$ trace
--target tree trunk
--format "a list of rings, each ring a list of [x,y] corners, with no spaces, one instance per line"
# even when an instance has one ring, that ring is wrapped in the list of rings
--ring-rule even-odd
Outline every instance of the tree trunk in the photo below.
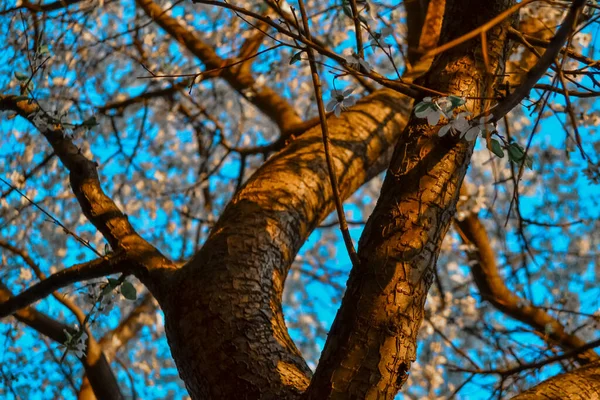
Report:
[[[161,301],[169,343],[181,375],[192,398],[233,398],[290,399],[299,397],[309,384],[311,372],[286,331],[281,305],[281,298],[286,276],[296,254],[311,232],[333,209],[332,193],[328,178],[320,128],[316,127],[306,132],[262,166],[232,200],[213,229],[202,250],[176,274],[171,287],[176,288],[177,295]],[[390,90],[381,90],[366,98],[339,118],[332,116],[328,121],[341,195],[344,199],[387,166],[393,146],[406,124],[410,99]]]

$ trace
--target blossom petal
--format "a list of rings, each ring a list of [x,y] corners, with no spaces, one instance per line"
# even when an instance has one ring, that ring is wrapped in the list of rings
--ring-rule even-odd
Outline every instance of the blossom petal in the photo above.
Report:
[[[363,59],[359,59],[359,63],[363,68],[369,72],[373,69],[372,68],[369,64],[368,62]]]
[[[356,98],[353,96],[351,96],[343,100],[342,105],[344,107],[350,107],[355,105],[356,103]]]
[[[427,116],[427,118],[428,124],[433,126],[437,125],[440,119],[442,113],[437,110],[430,112]]]
[[[329,112],[333,111],[336,105],[337,104],[338,104],[336,99],[333,99],[329,101],[326,106],[326,111]]]
[[[445,136],[450,130],[452,126],[451,125],[453,124],[448,124],[444,126],[440,128],[440,129],[438,132],[438,136],[441,137]]]
[[[346,97],[353,93],[355,89],[356,88],[353,87],[345,89],[342,93],[343,96]]]
[[[342,107],[341,109],[341,104],[337,103],[335,106],[334,110],[334,114],[338,117],[341,115]]]
[[[465,133],[463,137],[468,141],[472,141],[476,139],[480,132],[479,126],[475,126],[473,127],[472,127]]]
[[[469,129],[470,125],[468,121],[463,117],[460,116],[455,120],[453,124],[453,128],[462,133]]]
[[[430,113],[435,112],[431,107],[427,107],[423,109],[419,109],[415,108],[415,116],[419,118],[427,118],[427,117]]]

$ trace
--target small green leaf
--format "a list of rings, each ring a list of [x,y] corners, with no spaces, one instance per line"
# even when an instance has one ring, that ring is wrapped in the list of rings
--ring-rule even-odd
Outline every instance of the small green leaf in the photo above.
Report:
[[[29,75],[19,71],[15,71],[14,74],[17,80],[21,81],[25,81],[29,79]]]
[[[455,108],[465,104],[466,100],[464,98],[457,96],[451,95],[446,98],[452,103],[453,108]]]
[[[51,53],[50,52],[48,45],[43,45],[38,48],[38,54],[39,56],[43,56]]]
[[[111,278],[107,278],[108,280],[108,285],[112,288],[110,289],[117,287],[119,285],[120,281],[117,279]]]
[[[507,151],[508,151],[509,159],[514,162],[520,162],[523,158],[524,154],[524,150],[523,149],[519,144],[515,143],[511,143],[508,148]]]
[[[121,285],[121,292],[126,299],[131,300],[136,300],[137,296],[137,293],[135,288],[130,282],[126,281]]]
[[[106,284],[108,285],[104,286],[101,292],[102,297],[103,296],[107,295],[112,292],[112,290],[115,288],[109,284]]]
[[[299,61],[301,61],[301,55],[303,52],[304,51],[300,51],[296,53],[295,53],[290,60],[289,64],[291,65]]]
[[[505,154],[504,153],[500,144],[497,140],[493,139],[490,140],[490,145],[489,150],[493,153],[500,158],[503,158]]]
[[[427,109],[432,107],[431,103],[421,102],[416,105],[414,110],[416,114],[424,111]]]
[[[84,121],[82,124],[84,126],[90,128],[98,125],[98,123],[94,115]]]

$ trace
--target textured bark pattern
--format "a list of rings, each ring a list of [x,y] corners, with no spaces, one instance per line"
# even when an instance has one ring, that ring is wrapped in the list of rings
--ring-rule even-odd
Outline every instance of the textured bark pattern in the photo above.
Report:
[[[392,399],[407,378],[406,373],[415,359],[417,334],[422,321],[425,299],[433,277],[433,271],[441,243],[454,213],[460,187],[471,156],[473,144],[447,137],[440,139],[437,135],[438,127],[429,127],[421,120],[413,118],[398,143],[376,207],[367,224],[359,245],[360,266],[351,272],[343,302],[333,326],[307,396],[312,399]],[[485,73],[480,40],[471,40],[439,56],[419,84],[436,90],[462,96],[481,96],[498,82]],[[445,20],[441,37],[448,41],[461,36],[492,18],[511,5],[511,0],[487,2],[456,0],[447,2],[446,15],[453,16]],[[491,70],[501,75],[507,50],[507,22],[488,32],[488,56]],[[483,102],[470,100],[466,105],[475,115],[483,110]]]
[[[232,398],[291,399],[299,396],[309,384],[310,371],[289,336],[283,320],[281,297],[285,279],[293,259],[310,232],[333,210],[332,194],[327,173],[320,129],[314,128],[293,141],[284,151],[267,162],[250,180],[228,205],[201,251],[177,273],[174,283],[178,294],[168,301],[160,301],[165,313],[167,334],[174,358],[190,395],[197,399],[227,399]],[[331,117],[328,121],[341,196],[347,197],[366,181],[384,169],[391,156],[392,145],[405,127],[409,99],[395,92],[383,90],[368,97],[339,118]]]
[[[594,400],[600,399],[600,363],[597,362],[568,373],[556,376],[513,398],[513,400]]]

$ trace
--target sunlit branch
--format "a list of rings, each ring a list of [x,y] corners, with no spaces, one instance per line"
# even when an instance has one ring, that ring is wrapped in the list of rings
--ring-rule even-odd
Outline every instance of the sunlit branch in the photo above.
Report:
[[[519,11],[519,9],[532,2],[536,1],[538,0],[524,0],[519,3],[514,5],[488,22],[473,30],[466,34],[425,53],[422,57],[425,58],[433,57],[437,55],[475,38],[495,27],[513,14]]]
[[[242,69],[234,69],[226,68],[221,70],[221,76],[237,91],[277,124],[282,131],[286,131],[295,125],[302,122],[299,116],[286,100],[273,90],[267,87],[257,88],[253,76]],[[182,25],[174,18],[170,16],[157,4],[150,0],[137,0],[137,4],[143,9],[146,14],[150,17],[177,41],[203,62],[208,69],[218,69],[228,62],[218,56],[214,49],[203,41],[198,35]],[[248,90],[253,90],[253,96],[245,96]]]

